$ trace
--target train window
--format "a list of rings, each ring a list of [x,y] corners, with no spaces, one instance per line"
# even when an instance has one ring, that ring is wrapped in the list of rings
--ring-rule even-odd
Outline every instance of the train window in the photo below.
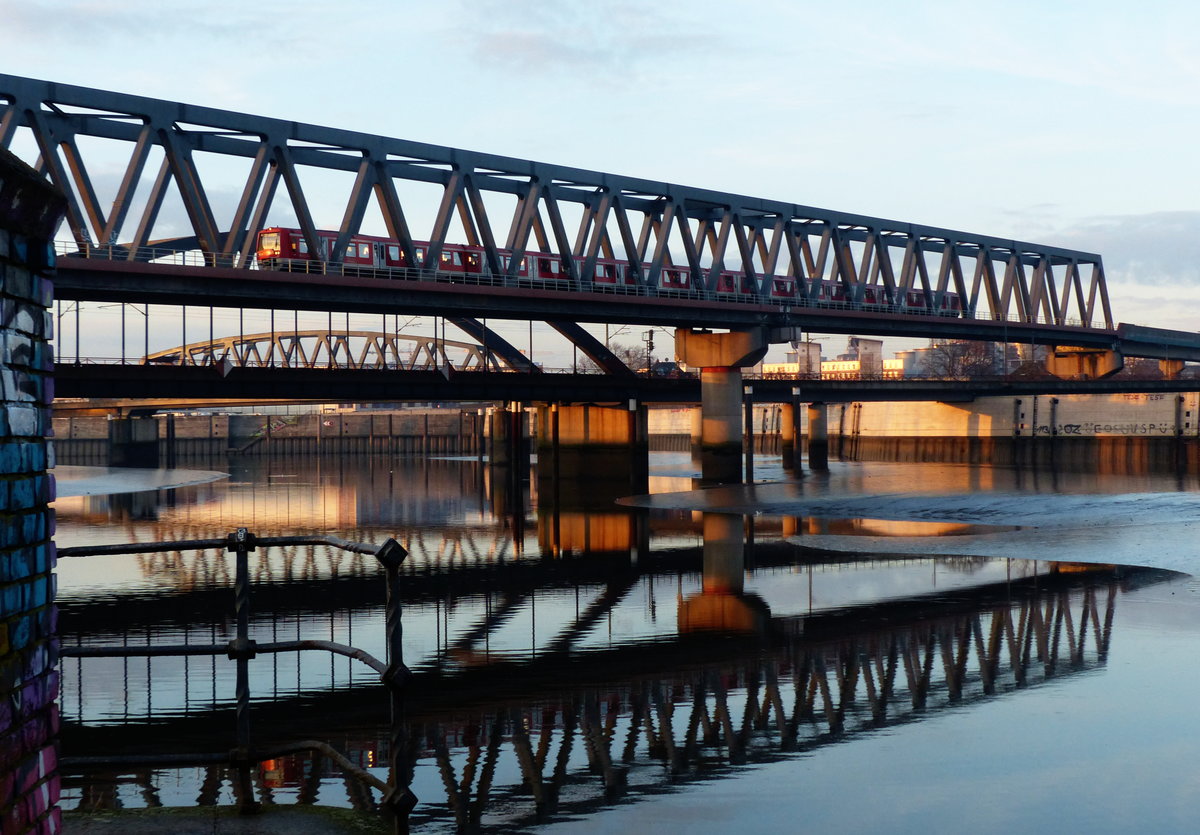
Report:
[[[473,269],[478,268],[480,261],[480,257],[475,254],[470,254],[466,256],[466,262],[467,266]]]
[[[301,238],[298,242],[293,242],[293,249],[297,251],[301,254],[308,254],[309,251],[306,239]]]
[[[452,254],[448,252],[443,251],[440,256],[440,260],[443,265],[447,265],[452,263]]]
[[[371,245],[366,243],[360,243],[358,246],[358,256],[361,258],[370,258],[372,254],[371,251]]]
[[[556,272],[555,268],[557,264],[548,258],[538,259],[538,268],[540,272],[552,274]]]
[[[415,251],[415,259],[418,264],[423,264],[425,256],[425,250],[422,248],[417,248]]]
[[[452,255],[453,264],[456,266],[462,266],[463,262],[461,253],[457,252],[453,252]]]
[[[264,233],[260,235],[259,249],[266,250],[278,251],[280,240],[278,233]]]
[[[391,261],[401,261],[400,247],[396,245],[387,245],[387,259]]]

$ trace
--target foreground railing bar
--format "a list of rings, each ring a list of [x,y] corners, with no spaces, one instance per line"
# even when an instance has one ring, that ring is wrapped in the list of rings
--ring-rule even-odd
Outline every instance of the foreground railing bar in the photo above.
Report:
[[[240,655],[271,654],[294,651],[313,650],[325,651],[363,662],[381,675],[387,672],[387,664],[361,649],[335,642],[316,639],[303,639],[291,641],[260,643],[249,641],[243,650],[235,641],[224,644],[135,645],[76,646],[62,647],[59,653],[64,657],[92,658],[113,657],[146,657],[214,655],[228,655],[231,659]]]
[[[58,549],[58,557],[76,557],[144,553],[155,553],[220,548],[225,549],[230,542],[226,537],[217,539],[188,540],[107,545],[67,547]],[[366,543],[354,542],[331,536],[288,536],[284,537],[262,537],[256,539],[256,545],[264,546],[328,545],[350,552],[374,556],[380,548]]]
[[[273,759],[292,754],[316,751],[332,760],[345,772],[383,793],[386,798],[392,790],[389,785],[365,770],[357,766],[335,748],[319,740],[304,740],[263,749],[255,749],[244,754],[237,749],[226,753],[193,753],[165,754],[149,756],[136,754],[126,755],[61,757],[58,762],[64,769],[117,765],[139,765],[155,767],[226,764],[239,765]]]

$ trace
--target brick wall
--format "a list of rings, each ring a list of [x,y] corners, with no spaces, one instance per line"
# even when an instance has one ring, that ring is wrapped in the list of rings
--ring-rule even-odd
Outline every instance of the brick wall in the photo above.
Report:
[[[48,243],[63,212],[62,196],[9,153],[0,148],[0,834],[61,831],[57,761],[58,712],[55,703],[58,691],[57,646],[55,637],[53,515],[48,505],[53,498],[52,455],[47,439],[53,395],[50,304],[53,251]]]

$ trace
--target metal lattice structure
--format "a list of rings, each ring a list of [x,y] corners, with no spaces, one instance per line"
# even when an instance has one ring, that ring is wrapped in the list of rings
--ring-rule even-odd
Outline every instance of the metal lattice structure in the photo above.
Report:
[[[68,227],[78,251],[134,260],[152,244],[158,252],[201,251],[213,265],[251,266],[257,233],[270,224],[282,190],[285,210],[316,253],[319,231],[302,179],[306,170],[321,169],[353,176],[331,257],[335,263],[361,228],[373,198],[387,231],[414,264],[415,241],[427,247],[426,263],[436,264],[446,244],[458,242],[482,248],[487,274],[514,281],[521,256],[535,249],[561,258],[561,286],[590,291],[600,257],[629,262],[638,288],[653,293],[664,287],[664,269],[685,270],[692,293],[714,299],[722,271],[736,271],[750,297],[784,308],[816,305],[821,285],[839,285],[847,305],[870,302],[884,312],[947,311],[946,300],[954,295],[962,305],[952,316],[1113,329],[1102,259],[1096,254],[567,167],[0,74],[0,146],[37,157],[28,160],[68,194]],[[122,175],[111,203],[102,201],[94,182],[92,142],[123,147]],[[223,217],[210,198],[218,190],[203,161],[243,164],[238,200]],[[438,190],[427,229],[410,222],[422,209],[402,192],[411,183],[431,184]],[[162,237],[162,207],[170,194],[178,194],[190,232]],[[790,278],[784,299],[772,285],[777,277]]]
[[[592,660],[590,676],[580,676],[579,665],[548,656],[540,663],[558,672],[533,696],[480,704],[479,693],[490,693],[513,673],[509,664],[480,669],[462,681],[439,681],[439,692],[405,722],[404,749],[396,752],[391,780],[405,783],[419,766],[436,768],[445,792],[419,798],[411,823],[450,819],[463,831],[478,826],[483,816],[514,829],[545,822],[547,815],[579,815],[627,799],[678,789],[685,783],[736,776],[741,768],[820,752],[941,713],[984,708],[992,701],[1100,669],[1107,665],[1120,582],[1104,577],[1045,589],[1025,588],[1015,600],[943,603],[946,609],[850,629],[844,622],[815,636],[784,632],[776,645],[749,653],[717,648],[700,664],[679,663],[663,647],[650,647],[647,659],[625,646]],[[89,714],[87,701],[101,697],[67,683],[64,711],[78,721]],[[355,727],[353,748],[383,763],[388,742]],[[136,781],[150,805],[160,805],[150,756]],[[227,778],[223,766],[212,766],[195,804],[215,805],[215,793],[206,788]],[[158,741],[164,729],[143,732],[117,719],[110,734]],[[358,793],[349,779],[345,790],[356,809],[378,809],[376,797]],[[114,806],[97,779],[95,793],[86,796],[99,807]],[[655,673],[638,673],[636,662],[660,661]],[[296,800],[309,805],[320,801],[313,786]],[[86,659],[66,673],[84,678]],[[316,767],[296,767],[296,776],[320,772]],[[175,721],[176,728],[206,712],[200,707],[193,717]]]
[[[485,369],[504,370],[512,367],[502,356],[475,343],[447,340],[432,336],[402,334],[374,331],[350,330],[345,331],[305,330],[260,333],[230,336],[195,342],[149,354],[144,361],[151,364],[216,365],[227,362],[234,367],[273,367],[315,369],[327,368],[420,371],[438,371],[448,367],[458,371]]]

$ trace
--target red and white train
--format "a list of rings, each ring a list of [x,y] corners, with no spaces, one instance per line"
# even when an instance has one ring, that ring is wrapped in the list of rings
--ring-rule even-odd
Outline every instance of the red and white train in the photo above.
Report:
[[[318,230],[320,253],[312,254],[300,229],[276,227],[262,230],[258,235],[257,260],[262,269],[293,271],[310,271],[312,262],[327,261],[338,236],[337,232]],[[341,262],[350,270],[433,270],[424,260],[429,247],[427,242],[414,241],[415,263],[410,263],[398,240],[355,234],[348,244]],[[450,275],[479,276],[481,280],[488,274],[483,247],[447,243],[443,245],[436,272]],[[519,279],[550,283],[566,280],[566,272],[557,253],[527,252],[522,258],[516,274]],[[635,271],[627,261],[598,258],[592,285],[598,289],[636,286]],[[719,297],[749,299],[756,295],[752,283],[738,272],[725,270],[719,276],[716,291]],[[663,266],[659,288],[669,295],[687,295],[692,289],[690,270],[676,266]],[[768,299],[803,304],[793,276],[771,276],[768,286]],[[847,303],[844,285],[840,281],[824,280],[818,284],[816,297],[812,302],[835,305]],[[944,293],[940,311],[957,313],[961,311],[960,297],[954,293]],[[907,294],[907,308],[919,310],[927,309],[925,294],[911,289]],[[865,287],[861,304],[871,305],[883,302],[882,287]],[[500,249],[501,269],[508,270],[510,253]]]

